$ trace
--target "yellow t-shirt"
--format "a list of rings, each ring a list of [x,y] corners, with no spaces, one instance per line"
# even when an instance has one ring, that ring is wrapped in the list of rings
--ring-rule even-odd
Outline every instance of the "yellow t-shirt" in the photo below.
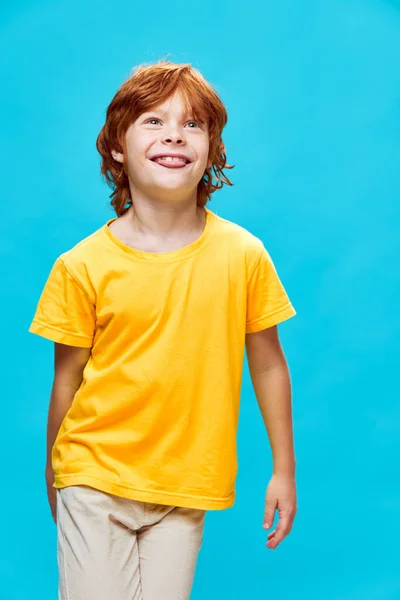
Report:
[[[225,509],[234,505],[237,464],[236,438],[246,333],[255,332],[277,324],[296,314],[262,241],[240,226],[206,209],[207,217],[204,231],[196,241],[178,250],[159,254],[140,251],[127,246],[112,233],[108,226],[115,217],[56,259],[42,293],[29,331],[56,342],[92,349],[80,386],[59,430],[52,454],[56,488],[78,485],[87,485],[115,495],[147,502],[201,509]]]

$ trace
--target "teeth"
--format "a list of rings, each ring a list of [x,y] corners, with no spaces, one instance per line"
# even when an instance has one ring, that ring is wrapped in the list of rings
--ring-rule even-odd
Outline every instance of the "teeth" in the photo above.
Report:
[[[187,162],[185,159],[177,157],[167,156],[163,156],[165,157],[158,157],[155,159],[156,161],[160,160],[172,162],[174,161],[177,162]]]

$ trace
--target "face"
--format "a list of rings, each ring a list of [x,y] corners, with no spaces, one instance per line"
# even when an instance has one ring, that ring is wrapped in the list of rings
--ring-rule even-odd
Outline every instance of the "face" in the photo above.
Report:
[[[179,94],[176,94],[154,109],[141,115],[131,124],[126,134],[126,157],[121,153],[113,152],[114,158],[120,162],[126,161],[132,194],[137,189],[151,196],[160,196],[164,197],[171,192],[171,197],[179,198],[186,197],[194,193],[207,168],[211,168],[212,164],[208,159],[209,149],[209,136],[207,124],[196,121],[191,114],[186,114],[183,100]],[[167,158],[174,155],[180,155],[185,158]]]

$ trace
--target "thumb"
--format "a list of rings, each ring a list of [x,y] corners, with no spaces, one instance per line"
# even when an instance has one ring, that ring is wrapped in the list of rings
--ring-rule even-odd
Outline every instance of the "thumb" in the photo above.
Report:
[[[276,501],[267,498],[266,503],[264,515],[264,519],[263,528],[268,529],[272,526],[274,519],[276,507]]]

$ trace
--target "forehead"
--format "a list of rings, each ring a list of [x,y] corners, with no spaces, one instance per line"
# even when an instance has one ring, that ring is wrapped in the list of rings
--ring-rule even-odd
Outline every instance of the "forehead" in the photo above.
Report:
[[[170,97],[158,104],[151,106],[150,110],[157,110],[161,112],[172,112],[170,111],[179,112],[184,112],[188,109],[184,97],[180,93],[176,92]]]
[[[205,118],[204,110],[201,110],[198,102],[191,100],[180,92],[176,91],[172,96],[168,98],[163,102],[146,107],[142,113],[142,115],[152,112],[156,112],[162,114],[172,114],[180,116],[185,116],[189,115],[194,116],[197,118]]]

